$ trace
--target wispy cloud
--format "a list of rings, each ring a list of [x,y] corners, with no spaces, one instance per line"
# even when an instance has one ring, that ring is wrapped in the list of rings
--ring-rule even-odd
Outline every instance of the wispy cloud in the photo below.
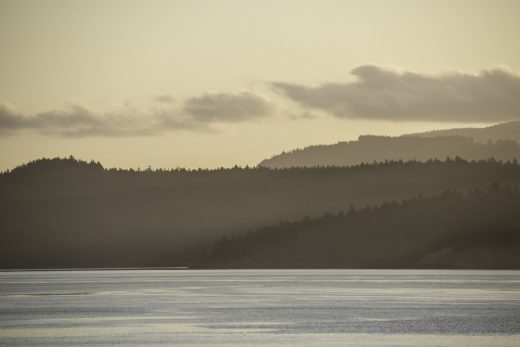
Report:
[[[274,106],[269,100],[260,94],[249,92],[242,92],[237,94],[221,93],[206,93],[200,96],[189,98],[185,103],[184,110],[198,121],[209,122],[240,122],[268,116],[273,110]]]
[[[161,94],[163,95],[158,95],[153,98],[156,102],[167,104],[171,104],[175,102],[175,99],[173,95],[167,94]]]
[[[292,110],[287,117],[296,120],[315,118],[314,110],[322,111],[339,118],[373,119],[403,121],[447,121],[470,122],[495,122],[520,119],[520,75],[506,68],[495,68],[481,71],[474,74],[455,71],[435,74],[427,74],[380,67],[375,65],[362,65],[350,71],[358,80],[348,83],[329,83],[313,86],[284,82],[270,83],[274,90],[303,107],[298,117]],[[219,124],[248,122],[266,118],[281,112],[281,108],[264,95],[249,90],[233,93],[209,92],[179,100],[168,94],[153,96],[154,103],[146,109],[138,109],[129,104],[107,111],[98,111],[80,102],[68,103],[62,108],[41,112],[31,115],[21,114],[14,105],[0,102],[0,134],[12,134],[22,130],[31,130],[49,135],[73,137],[98,136],[147,136],[176,131],[216,132]]]
[[[215,132],[213,125],[220,123],[240,122],[269,116],[274,107],[268,99],[258,94],[247,92],[241,92],[236,94],[215,94],[207,93],[186,100],[183,107],[179,109],[175,107],[173,97],[169,95],[162,95],[155,98],[156,104],[146,110],[141,110],[127,104],[117,109],[104,112],[97,112],[81,102],[69,103],[63,108],[41,112],[31,116],[22,115],[13,104],[0,102],[0,133],[8,134],[23,130],[34,130],[45,134],[72,137],[97,136],[147,136],[172,131],[182,131]]]
[[[96,112],[83,103],[69,103],[63,108],[42,112],[32,116],[21,115],[12,104],[0,104],[0,128],[2,132],[8,133],[26,129],[36,130],[45,134],[71,137],[92,136],[129,136],[152,135],[174,128],[185,129],[189,121],[180,121],[172,122],[172,118],[177,119],[177,115],[173,110],[153,109],[146,112],[141,112],[128,105],[123,106],[119,109],[106,112]]]
[[[318,86],[308,86],[294,83],[276,82],[271,84],[274,89],[305,108],[320,110],[340,118],[396,120],[484,122],[493,122],[520,119],[520,75],[506,68],[494,68],[473,74],[454,71],[446,73],[428,74],[385,68],[374,65],[362,65],[352,70],[351,74],[357,77],[357,81],[350,83],[328,83]]]

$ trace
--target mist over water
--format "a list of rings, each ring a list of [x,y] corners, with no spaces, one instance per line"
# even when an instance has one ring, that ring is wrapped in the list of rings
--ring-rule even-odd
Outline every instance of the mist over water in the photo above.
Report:
[[[253,345],[422,346],[520,346],[518,323],[520,319],[520,271],[378,270],[94,270],[90,271],[33,271],[0,273],[0,346],[61,346],[114,345],[123,346],[156,345]]]

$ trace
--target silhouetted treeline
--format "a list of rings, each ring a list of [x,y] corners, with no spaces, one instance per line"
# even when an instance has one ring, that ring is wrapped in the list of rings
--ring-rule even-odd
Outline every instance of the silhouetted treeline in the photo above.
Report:
[[[274,224],[281,220],[294,221],[306,215],[315,217],[327,212],[336,213],[354,204],[360,208],[386,201],[396,201],[420,194],[427,196],[440,193],[448,188],[463,192],[478,187],[487,187],[496,181],[511,185],[520,185],[520,166],[515,162],[501,162],[494,160],[470,162],[457,158],[444,161],[410,162],[397,161],[346,167],[302,168],[275,170],[264,168],[235,168],[211,170],[132,170],[104,169],[99,163],[78,161],[72,158],[38,160],[0,175],[0,264],[1,268],[44,267],[108,267],[131,266],[172,266],[193,264],[212,242],[226,235],[231,236],[262,225]]]
[[[272,168],[307,167],[324,166],[346,166],[357,165],[364,162],[381,162],[387,160],[414,160],[425,161],[429,159],[443,159],[447,157],[460,157],[467,160],[480,160],[490,158],[504,161],[509,160],[520,159],[520,146],[516,141],[506,140],[499,140],[495,142],[479,143],[470,138],[458,136],[444,137],[431,137],[424,135],[425,137],[410,136],[396,137],[368,135],[370,136],[360,136],[357,141],[340,142],[333,145],[322,145],[312,146],[283,153],[261,162],[260,166]]]
[[[306,218],[297,222],[285,222],[251,231],[246,234],[223,239],[215,243],[210,253],[201,261],[200,266],[217,267],[284,268],[386,268],[427,267],[456,268],[520,268],[520,195],[517,188],[501,187],[495,183],[488,191],[473,190],[466,195],[451,191],[429,198],[418,196],[400,203],[394,202],[386,203],[374,208],[367,207],[357,210],[353,207],[346,213],[326,214],[318,218]]]

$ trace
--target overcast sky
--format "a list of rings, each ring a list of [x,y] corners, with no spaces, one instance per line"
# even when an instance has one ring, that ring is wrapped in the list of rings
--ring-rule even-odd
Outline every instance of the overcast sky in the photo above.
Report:
[[[84,160],[99,159],[106,167],[210,167],[255,164],[281,151],[308,145],[353,139],[362,134],[395,134],[463,126],[482,126],[520,118],[520,1],[326,1],[284,0],[231,1],[43,0],[0,0],[0,171],[37,158],[73,155]]]

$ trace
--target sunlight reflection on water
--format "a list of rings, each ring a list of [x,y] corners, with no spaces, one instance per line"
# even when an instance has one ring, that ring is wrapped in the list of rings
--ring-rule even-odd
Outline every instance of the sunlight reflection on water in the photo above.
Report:
[[[360,270],[94,270],[90,271],[46,271],[0,272],[0,345],[68,346],[105,345],[205,345],[220,346],[236,344],[253,345],[410,346],[520,346],[520,271]]]

